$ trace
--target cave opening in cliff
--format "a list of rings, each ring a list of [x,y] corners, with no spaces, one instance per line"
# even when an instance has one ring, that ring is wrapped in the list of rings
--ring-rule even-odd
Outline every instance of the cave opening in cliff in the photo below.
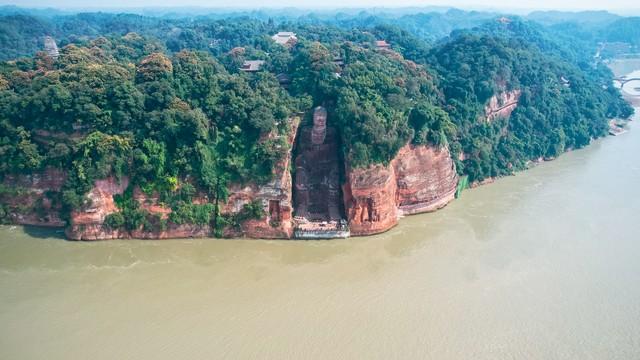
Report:
[[[294,189],[293,193],[295,229],[294,236],[298,238],[331,238],[348,236],[348,227],[345,218],[340,181],[343,168],[339,153],[339,139],[335,128],[327,125],[327,110],[320,106],[314,109],[312,118],[299,128],[296,144],[293,157],[294,177],[293,176]]]

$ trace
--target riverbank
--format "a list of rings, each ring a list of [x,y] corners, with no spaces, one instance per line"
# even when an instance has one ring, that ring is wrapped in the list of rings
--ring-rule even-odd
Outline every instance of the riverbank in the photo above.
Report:
[[[0,226],[0,358],[28,360],[226,358],[252,359],[268,357],[280,359],[480,359],[635,359],[640,352],[640,262],[639,223],[640,143],[637,114],[629,133],[617,138],[607,137],[529,170],[465,192],[462,197],[436,213],[404,217],[398,226],[381,235],[335,241],[209,241],[205,239],[150,241],[113,240],[94,243],[61,241],[62,234],[40,229]]]
[[[369,233],[361,232],[352,233],[346,221],[321,223],[319,227],[312,223],[307,226],[299,219],[295,220],[302,224],[293,234],[293,239],[309,239],[346,238],[352,236],[369,236],[387,231],[395,227],[403,216],[429,212],[434,212],[444,207],[456,198],[460,197],[465,187],[456,186],[454,182],[446,196],[440,196],[435,203],[429,203],[427,207],[423,206],[424,203],[419,203],[421,211],[406,211],[410,206],[404,205],[399,207],[400,211],[393,217],[394,221],[389,225]],[[413,161],[404,161],[410,164],[423,164],[422,168],[414,166],[400,166],[402,176],[414,182],[418,185],[425,183],[422,187],[411,186],[413,192],[422,192],[428,185],[433,187],[433,181],[428,182],[421,181],[423,174],[431,169],[425,162]],[[128,239],[137,238],[152,239],[193,238],[207,238],[210,232],[204,231],[189,231],[177,232],[173,233],[185,234],[176,236],[139,236],[135,235],[106,237],[84,237],[70,238],[77,240],[110,240],[124,238]],[[609,135],[619,135],[627,131],[625,125],[627,121],[617,121],[611,120],[609,124],[610,128]],[[475,188],[493,183],[502,177],[490,177],[469,184],[468,188]],[[526,168],[517,172],[524,172],[544,162],[555,160],[554,158],[541,158],[526,162]],[[408,191],[407,181],[402,180],[403,190],[407,199],[413,199]],[[375,209],[372,204],[366,204],[371,207],[366,214],[371,217],[378,212],[375,210],[380,208],[379,203]],[[456,179],[454,166],[445,164],[445,168],[451,172]],[[397,199],[394,195],[388,203],[396,204]],[[113,197],[109,193],[104,192],[107,198]],[[269,237],[257,235],[249,238]],[[447,152],[446,158],[451,162]],[[363,216],[357,216],[353,218],[359,219]],[[407,173],[407,168],[413,171]],[[269,213],[272,213],[271,204]],[[567,149],[565,153],[573,150]],[[516,175],[516,171],[510,175]],[[236,238],[244,238],[240,236]]]
[[[160,203],[157,196],[147,196],[137,189],[133,189],[133,198],[148,213],[144,225],[126,232],[123,226],[113,227],[106,221],[106,217],[118,211],[113,199],[124,192],[127,185],[114,179],[98,180],[89,194],[91,205],[71,214],[71,224],[66,231],[68,238],[76,240],[101,240],[121,238],[138,238],[153,239],[185,237],[207,237],[220,233],[222,237],[290,239],[325,238],[372,235],[386,231],[397,225],[399,219],[405,215],[438,210],[460,195],[464,187],[456,186],[457,178],[454,164],[448,153],[425,146],[404,146],[390,165],[352,171],[341,189],[338,178],[339,166],[335,166],[338,159],[335,141],[327,141],[327,148],[331,143],[331,156],[324,158],[315,147],[308,160],[301,156],[301,144],[297,152],[295,180],[291,176],[288,156],[280,166],[272,184],[241,188],[237,186],[231,189],[231,198],[222,206],[223,214],[231,218],[250,201],[264,210],[249,221],[241,221],[219,232],[204,220],[199,226],[180,226],[169,222],[171,210]],[[28,221],[19,213],[10,213],[11,217],[23,224],[36,224],[61,225],[62,221],[54,222],[60,210],[41,195],[60,190],[64,179],[64,175],[51,176],[50,184],[36,175],[24,178],[25,194],[12,200],[15,209],[24,209],[25,199],[30,201],[32,219]],[[619,135],[626,132],[624,122],[611,120],[609,124],[609,135]],[[335,138],[334,130],[327,131],[324,119],[320,132],[319,142]],[[469,184],[470,188],[493,183],[497,178],[491,177]],[[528,162],[522,171],[549,159],[539,158]],[[308,144],[313,143],[309,127],[307,132]],[[317,164],[332,165],[325,169]],[[208,202],[205,195],[199,202]],[[308,214],[315,222],[305,219]],[[326,173],[334,175],[327,180]]]

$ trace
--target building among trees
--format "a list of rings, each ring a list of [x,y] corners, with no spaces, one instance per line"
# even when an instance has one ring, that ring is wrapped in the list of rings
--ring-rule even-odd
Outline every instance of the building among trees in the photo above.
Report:
[[[271,37],[277,43],[284,46],[294,46],[297,41],[297,37],[295,33],[291,32],[279,32]]]
[[[255,72],[260,71],[265,62],[266,61],[260,60],[249,60],[245,61],[240,69],[241,71],[250,72]]]

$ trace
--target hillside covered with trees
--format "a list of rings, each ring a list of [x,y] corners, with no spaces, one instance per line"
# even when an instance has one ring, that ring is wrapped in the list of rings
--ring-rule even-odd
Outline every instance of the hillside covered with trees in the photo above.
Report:
[[[171,222],[208,223],[219,211],[210,205],[193,205],[191,199],[200,192],[216,200],[226,198],[229,184],[270,181],[274,165],[291,149],[292,114],[305,113],[318,104],[327,107],[330,123],[340,135],[341,158],[353,168],[388,163],[407,142],[449,148],[461,175],[468,175],[472,182],[522,169],[530,159],[555,157],[567,149],[578,148],[607,133],[609,119],[631,116],[632,110],[609,84],[612,75],[605,68],[588,65],[585,52],[554,39],[546,29],[518,20],[507,25],[495,19],[474,29],[457,31],[431,44],[423,36],[384,22],[365,28],[307,22],[277,22],[246,18],[216,20],[179,29],[169,20],[132,15],[78,15],[49,28],[46,22],[28,31],[66,33],[57,58],[40,51],[31,57],[15,58],[38,48],[31,41],[22,41],[0,66],[0,177],[18,173],[35,173],[48,168],[64,169],[69,175],[61,193],[50,195],[67,213],[81,206],[95,179],[128,175],[133,183],[149,193],[156,192],[172,209]],[[486,122],[484,108],[492,97],[515,89],[521,93],[518,106],[510,116]],[[134,228],[146,220],[124,194],[118,201],[122,213],[109,219],[114,225]],[[27,30],[22,15],[12,15],[12,22],[2,22],[0,47],[5,48]],[[296,31],[299,41],[292,47],[276,44],[270,36],[280,30]],[[245,72],[239,69],[246,60],[264,60],[261,71]],[[392,45],[389,49],[377,47],[376,40],[384,40]],[[291,81],[286,87],[280,84],[283,74]]]

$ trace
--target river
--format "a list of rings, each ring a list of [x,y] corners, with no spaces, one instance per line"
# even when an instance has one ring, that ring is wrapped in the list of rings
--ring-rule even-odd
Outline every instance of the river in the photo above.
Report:
[[[636,115],[629,133],[599,140],[585,149],[571,152],[530,170],[469,191],[439,212],[403,218],[399,226],[379,236],[327,241],[196,240],[66,242],[58,231],[8,226],[0,227],[0,359],[367,359],[640,359],[640,116]]]

